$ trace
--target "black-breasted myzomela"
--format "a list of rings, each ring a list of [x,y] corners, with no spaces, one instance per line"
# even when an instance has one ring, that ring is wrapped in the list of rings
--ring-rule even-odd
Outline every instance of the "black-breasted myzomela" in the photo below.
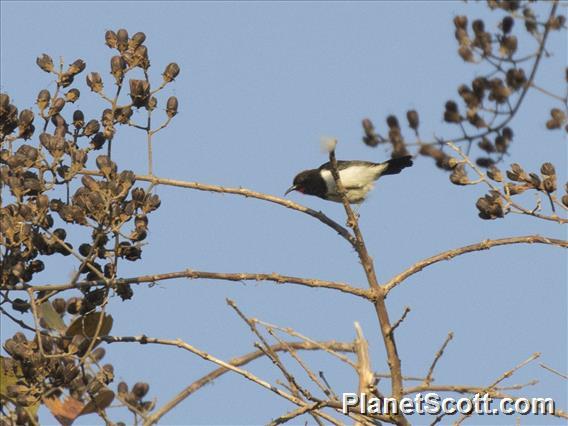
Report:
[[[373,189],[375,181],[381,176],[398,174],[405,168],[413,165],[412,156],[405,156],[378,163],[363,161],[337,161],[337,166],[341,182],[346,192],[346,197],[350,203],[358,204],[364,201],[369,191]],[[296,175],[293,181],[293,185],[286,191],[285,195],[293,191],[297,191],[309,195],[313,195],[326,200],[341,202],[341,198],[337,190],[331,171],[331,166],[328,161],[317,169],[305,170]]]

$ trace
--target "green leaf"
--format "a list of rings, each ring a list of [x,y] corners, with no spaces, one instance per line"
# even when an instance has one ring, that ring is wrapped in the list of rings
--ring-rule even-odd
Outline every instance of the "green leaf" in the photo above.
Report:
[[[101,312],[91,312],[86,315],[77,318],[70,324],[65,333],[67,336],[71,337],[75,335],[80,335],[86,338],[93,338],[97,329],[99,321],[102,315],[102,322],[99,334],[99,336],[107,336],[112,328],[113,320],[111,315],[104,314]]]
[[[43,318],[49,328],[62,332],[66,330],[66,326],[61,317],[55,310],[50,302],[46,301],[40,305],[39,310],[39,314],[40,318]]]

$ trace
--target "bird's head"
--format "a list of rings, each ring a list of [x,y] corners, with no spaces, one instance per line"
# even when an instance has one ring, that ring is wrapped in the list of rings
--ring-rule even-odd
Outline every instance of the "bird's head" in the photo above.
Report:
[[[307,170],[303,171],[296,175],[293,181],[293,185],[285,192],[285,196],[286,195],[293,191],[297,191],[306,194],[312,195],[316,195],[320,192],[325,191],[325,184],[320,174],[319,170],[314,169],[312,170]]]

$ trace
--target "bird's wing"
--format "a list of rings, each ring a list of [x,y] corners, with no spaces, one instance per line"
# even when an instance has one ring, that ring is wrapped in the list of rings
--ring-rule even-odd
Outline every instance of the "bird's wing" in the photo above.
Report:
[[[387,165],[382,163],[375,163],[363,161],[338,161],[338,169],[341,181],[343,185],[346,189],[359,189],[375,181],[387,167]],[[322,165],[319,169],[323,172],[322,175],[328,184],[328,187],[335,186],[331,174],[331,167],[329,162]]]

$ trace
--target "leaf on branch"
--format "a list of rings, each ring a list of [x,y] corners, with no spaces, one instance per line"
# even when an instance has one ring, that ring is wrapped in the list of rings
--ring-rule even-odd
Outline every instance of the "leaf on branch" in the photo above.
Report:
[[[99,410],[103,410],[109,406],[114,399],[115,395],[113,391],[108,389],[102,389],[99,393],[84,406],[79,415],[84,415],[88,414],[95,413]]]
[[[85,406],[80,401],[68,395],[63,401],[55,397],[44,398],[43,403],[50,411],[53,416],[64,426],[71,426],[78,416],[83,415],[82,411]]]
[[[39,310],[39,315],[45,322],[48,327],[55,330],[63,332],[66,328],[66,326],[60,315],[55,310],[50,302],[46,301],[40,305]]]
[[[113,322],[112,316],[99,312],[91,312],[86,315],[78,318],[73,321],[66,330],[65,335],[71,337],[77,335],[87,338],[92,338],[95,336],[99,321],[102,315],[104,316],[102,320],[99,336],[105,336],[109,334],[112,328]]]

